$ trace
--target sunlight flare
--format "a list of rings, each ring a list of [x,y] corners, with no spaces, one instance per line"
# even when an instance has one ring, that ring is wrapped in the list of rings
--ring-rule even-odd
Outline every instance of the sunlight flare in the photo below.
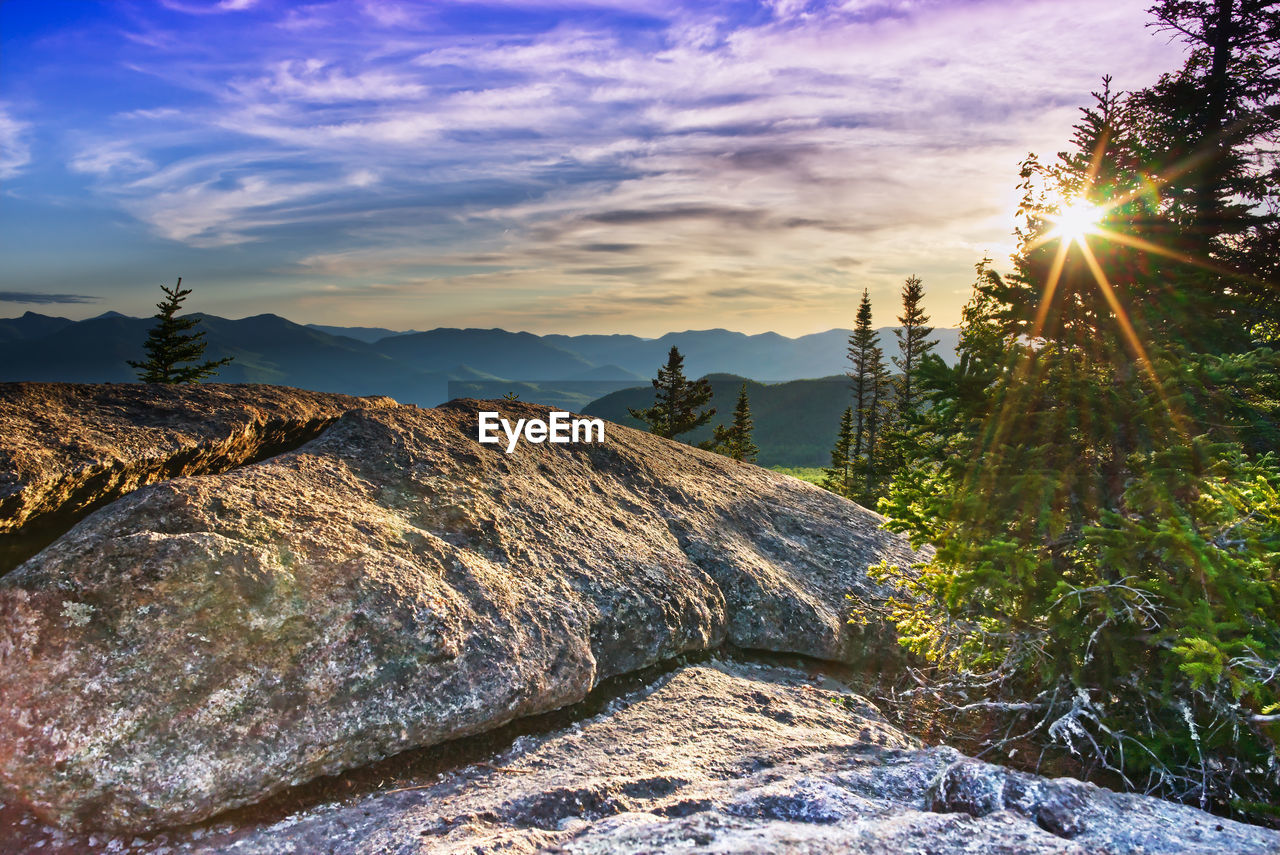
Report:
[[[1105,214],[1105,209],[1081,199],[1066,201],[1061,207],[1059,213],[1049,218],[1055,225],[1049,236],[1060,238],[1065,242],[1082,242],[1087,235],[1099,232],[1099,225]]]

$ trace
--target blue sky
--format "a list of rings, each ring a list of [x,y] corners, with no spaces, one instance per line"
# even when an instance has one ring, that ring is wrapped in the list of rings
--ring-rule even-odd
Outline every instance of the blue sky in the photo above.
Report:
[[[271,311],[301,322],[416,328],[479,326],[549,332],[661,332],[710,326],[798,335],[850,324],[863,287],[870,287],[878,323],[890,324],[901,280],[913,272],[923,277],[935,324],[955,325],[977,261],[986,253],[1003,262],[1011,250],[1018,163],[1031,150],[1048,156],[1064,147],[1077,110],[1107,72],[1121,89],[1142,87],[1181,62],[1181,46],[1146,28],[1145,0],[887,0],[728,2],[491,0],[282,2],[275,0],[6,0],[0,8],[0,317],[31,310],[80,318],[109,310],[149,315],[160,285],[181,276],[195,291],[188,307],[234,318]]]

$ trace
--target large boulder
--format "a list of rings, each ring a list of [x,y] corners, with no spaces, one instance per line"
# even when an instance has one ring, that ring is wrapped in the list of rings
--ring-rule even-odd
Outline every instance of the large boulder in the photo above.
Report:
[[[0,793],[65,826],[140,830],[199,820],[300,782],[573,703],[601,681],[675,656],[724,645],[870,663],[897,655],[891,637],[857,634],[846,622],[846,593],[878,597],[864,570],[880,560],[907,564],[918,557],[870,511],[795,479],[623,427],[610,426],[603,444],[521,445],[512,453],[476,442],[478,410],[500,408],[511,418],[547,417],[542,407],[463,401],[432,410],[397,408],[352,411],[298,450],[223,474],[176,479],[144,488],[94,513],[0,582]]]
[[[213,384],[189,385],[31,383],[0,383],[0,576],[36,552],[88,512],[146,484],[178,476],[219,472],[302,445],[348,410],[396,405],[389,398],[360,398],[274,386]]]
[[[1052,855],[1261,855],[1280,851],[1280,834],[1149,797],[1121,794],[1070,779],[1049,780],[966,758],[949,747],[922,747],[887,722],[871,704],[848,689],[791,668],[715,660],[675,670],[636,689],[625,687],[596,714],[522,737],[475,762],[438,773],[384,771],[388,780],[372,793],[266,817],[242,816],[147,839],[74,836],[54,829],[28,826],[9,838],[22,851],[87,851],[253,855],[324,852],[333,855],[548,853],[564,855],[651,855],[655,853],[807,853],[811,855],[878,853]]]

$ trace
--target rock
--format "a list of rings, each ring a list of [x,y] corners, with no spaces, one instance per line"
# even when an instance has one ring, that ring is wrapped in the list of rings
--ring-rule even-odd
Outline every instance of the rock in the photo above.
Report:
[[[513,454],[475,442],[479,408],[502,409],[510,418],[546,417],[547,410],[524,404],[458,402],[433,410],[369,409],[347,413],[316,439],[292,452],[215,476],[177,479],[143,488],[92,514],[0,584],[0,793],[67,827],[143,830],[196,821],[303,781],[575,703],[603,679],[728,642],[746,649],[794,652],[829,660],[892,660],[898,648],[886,635],[859,635],[846,624],[845,592],[877,597],[864,568],[883,559],[904,564],[918,559],[901,539],[879,529],[880,517],[803,481],[613,425],[603,444],[521,445]],[[531,814],[548,816],[596,797],[576,783]]]
[[[646,687],[613,700],[602,713],[551,733],[525,736],[486,760],[413,785],[390,783],[385,791],[296,812],[268,824],[217,825],[146,840],[121,840],[117,851],[254,855],[313,852],[341,855],[430,852],[439,855],[547,852],[562,855],[631,855],[690,851],[702,853],[927,853],[1054,853],[1058,855],[1159,855],[1169,853],[1260,855],[1280,851],[1280,834],[1149,797],[1121,795],[1075,781],[1022,775],[962,757],[950,747],[922,747],[886,722],[870,704],[844,690],[818,690],[806,674],[789,668],[714,661],[674,670]],[[1054,819],[1055,831],[1033,817],[1052,802],[1067,812]],[[57,833],[47,829],[26,839],[33,845]],[[1000,798],[992,795],[1011,787],[1019,792]]]
[[[216,473],[302,445],[343,413],[356,408],[395,406],[388,398],[359,398],[282,387],[226,384],[180,385],[34,383],[0,383],[0,575],[35,553],[88,512],[146,484],[177,476]]]

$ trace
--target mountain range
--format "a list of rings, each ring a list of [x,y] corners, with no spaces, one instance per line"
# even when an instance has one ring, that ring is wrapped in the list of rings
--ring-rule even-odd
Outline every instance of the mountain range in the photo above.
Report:
[[[672,332],[654,340],[628,335],[546,335],[500,330],[441,328],[423,332],[399,332],[377,328],[301,325],[271,313],[234,320],[195,312],[206,335],[206,358],[235,357],[216,377],[222,382],[257,382],[360,395],[387,394],[405,403],[433,406],[451,397],[449,384],[477,384],[490,389],[498,381],[526,384],[520,391],[524,400],[539,400],[534,395],[581,404],[587,389],[593,397],[626,387],[645,386],[675,345],[685,357],[685,371],[691,378],[719,372],[769,382],[825,377],[843,371],[849,329],[839,329],[793,338],[771,333],[751,335],[719,329]],[[130,317],[112,311],[80,322],[28,312],[20,317],[0,320],[0,381],[134,382],[136,374],[126,361],[143,359],[142,345],[155,319]],[[951,360],[958,337],[956,329],[937,329],[938,352]],[[897,355],[896,341],[889,327],[881,331],[881,341],[888,357]]]

